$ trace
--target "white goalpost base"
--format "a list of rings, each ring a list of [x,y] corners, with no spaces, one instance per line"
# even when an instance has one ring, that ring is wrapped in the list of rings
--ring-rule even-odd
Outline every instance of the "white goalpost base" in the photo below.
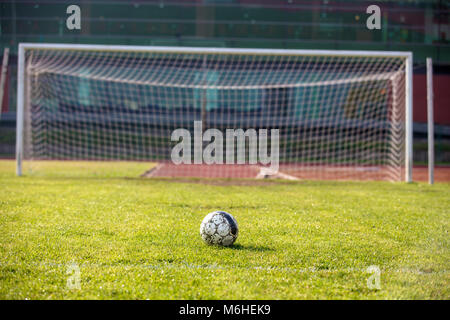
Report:
[[[171,132],[179,127],[192,130],[194,121],[202,121],[204,129],[280,129],[278,176],[309,179],[332,179],[412,181],[412,52],[406,52],[208,48],[20,43],[18,52],[17,133],[16,151],[17,176],[27,172],[24,162],[39,170],[38,162],[47,160],[130,161],[150,161],[162,163],[157,171],[172,176],[210,172],[210,177],[247,177],[251,172],[218,164],[176,167],[169,158],[175,142],[171,141]],[[270,175],[270,171],[263,166],[257,176]]]

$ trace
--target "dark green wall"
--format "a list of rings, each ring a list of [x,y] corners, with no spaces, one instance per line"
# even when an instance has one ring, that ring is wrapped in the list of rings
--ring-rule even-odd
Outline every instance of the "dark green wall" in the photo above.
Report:
[[[165,1],[4,1],[0,4],[1,16],[1,46],[10,46],[14,52],[19,42],[95,43],[102,44],[163,45],[278,48],[330,49],[387,50],[414,51],[415,62],[423,62],[426,56],[432,56],[436,64],[450,64],[449,1],[376,1],[382,10],[382,30],[368,30],[365,25],[368,15],[364,10],[374,1],[279,1],[275,0],[247,1],[197,1],[191,0]],[[82,11],[82,31],[70,31],[65,27],[66,9],[69,4],[79,4]]]

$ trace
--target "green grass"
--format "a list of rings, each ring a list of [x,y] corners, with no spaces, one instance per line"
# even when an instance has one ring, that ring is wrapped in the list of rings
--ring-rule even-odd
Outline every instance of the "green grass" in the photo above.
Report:
[[[5,299],[318,299],[450,299],[449,249],[450,183],[437,185],[371,182],[271,182],[255,185],[213,185],[138,178],[151,164],[144,163],[95,163],[47,162],[37,166],[31,176],[15,177],[13,161],[0,161],[0,298]],[[200,222],[207,213],[219,209],[233,213],[239,224],[240,234],[234,247],[222,248],[206,246],[198,235]],[[80,290],[66,287],[68,266],[73,262],[80,267]],[[367,267],[377,265],[381,270],[379,290],[369,289]]]

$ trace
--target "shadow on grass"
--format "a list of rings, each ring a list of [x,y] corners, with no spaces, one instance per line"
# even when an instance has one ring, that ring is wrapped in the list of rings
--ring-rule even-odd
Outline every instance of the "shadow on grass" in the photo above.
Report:
[[[274,249],[270,248],[271,247],[252,245],[246,245],[236,244],[226,248],[228,248],[234,250],[250,251],[261,252],[270,251],[274,251]]]

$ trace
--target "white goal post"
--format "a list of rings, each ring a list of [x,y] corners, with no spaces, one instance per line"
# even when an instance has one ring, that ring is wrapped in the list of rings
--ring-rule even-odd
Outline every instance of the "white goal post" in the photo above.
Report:
[[[199,119],[207,122],[209,128],[280,128],[280,170],[302,176],[301,172],[315,172],[318,179],[374,179],[412,182],[412,52],[255,49],[102,45],[20,43],[18,53],[17,121],[16,158],[18,176],[23,175],[23,161],[60,160],[116,160],[169,161],[168,155],[173,144],[170,140],[170,131]]]

